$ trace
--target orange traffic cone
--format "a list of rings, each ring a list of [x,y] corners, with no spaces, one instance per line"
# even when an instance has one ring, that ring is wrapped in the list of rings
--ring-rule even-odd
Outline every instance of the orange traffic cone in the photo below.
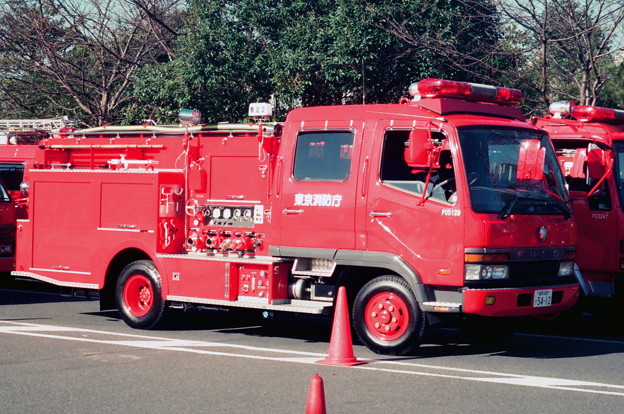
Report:
[[[306,409],[305,414],[326,414],[326,407],[324,393],[324,387],[322,378],[317,374],[316,374],[311,378],[310,382],[306,405]]]
[[[325,359],[317,362],[318,364],[351,366],[362,364],[366,362],[359,361],[354,357],[346,295],[346,291],[343,285],[338,290],[338,294],[334,316],[330,341],[329,354]]]

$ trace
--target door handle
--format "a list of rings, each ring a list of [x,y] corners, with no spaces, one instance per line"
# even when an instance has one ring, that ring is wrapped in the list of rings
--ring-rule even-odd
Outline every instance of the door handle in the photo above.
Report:
[[[296,210],[288,209],[284,209],[283,212],[285,214],[299,214],[304,212],[304,210],[302,209]]]
[[[368,214],[372,217],[388,217],[392,216],[392,213],[390,212],[377,212],[373,211]]]

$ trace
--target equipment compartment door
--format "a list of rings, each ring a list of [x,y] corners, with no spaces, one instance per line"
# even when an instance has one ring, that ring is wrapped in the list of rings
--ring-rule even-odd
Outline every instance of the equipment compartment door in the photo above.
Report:
[[[35,182],[32,216],[33,228],[33,270],[38,273],[43,272],[62,275],[63,280],[67,282],[91,282],[84,278],[90,275],[92,263],[88,260],[93,256],[95,230],[97,222],[97,208],[93,208],[99,201],[99,196],[91,182],[72,182],[60,180],[58,181],[43,181]]]
[[[282,140],[286,154],[293,154],[295,156],[280,160],[281,164],[278,169],[281,174],[279,191],[281,200],[279,211],[276,212],[280,221],[280,245],[293,247],[345,249],[353,248],[355,244],[355,207],[359,145],[363,127],[356,128],[352,125],[344,128],[322,128],[326,123],[306,123],[306,129],[297,131],[293,128],[285,133],[285,138],[294,137]]]

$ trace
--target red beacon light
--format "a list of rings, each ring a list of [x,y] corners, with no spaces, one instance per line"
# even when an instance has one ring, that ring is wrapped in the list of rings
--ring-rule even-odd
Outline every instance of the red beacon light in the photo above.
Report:
[[[514,105],[522,101],[523,97],[522,91],[517,89],[497,87],[495,86],[472,83],[438,79],[434,78],[427,78],[410,87],[410,94],[415,97],[418,95],[423,98],[453,98],[488,103],[492,103],[504,105]]]
[[[624,110],[619,110],[587,105],[579,105],[572,108],[571,114],[574,119],[584,122],[600,122],[620,124],[624,124]]]

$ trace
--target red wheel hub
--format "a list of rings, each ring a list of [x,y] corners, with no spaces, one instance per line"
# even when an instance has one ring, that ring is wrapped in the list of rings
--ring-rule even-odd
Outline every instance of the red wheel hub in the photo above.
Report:
[[[139,274],[134,274],[126,282],[123,289],[123,300],[129,311],[134,317],[142,317],[148,314],[152,307],[153,303],[153,288],[151,282],[146,276]]]
[[[383,292],[372,297],[368,303],[365,310],[365,323],[368,330],[375,336],[384,340],[391,341],[398,339],[405,333],[410,322],[409,309],[405,301],[397,295],[391,292]]]

